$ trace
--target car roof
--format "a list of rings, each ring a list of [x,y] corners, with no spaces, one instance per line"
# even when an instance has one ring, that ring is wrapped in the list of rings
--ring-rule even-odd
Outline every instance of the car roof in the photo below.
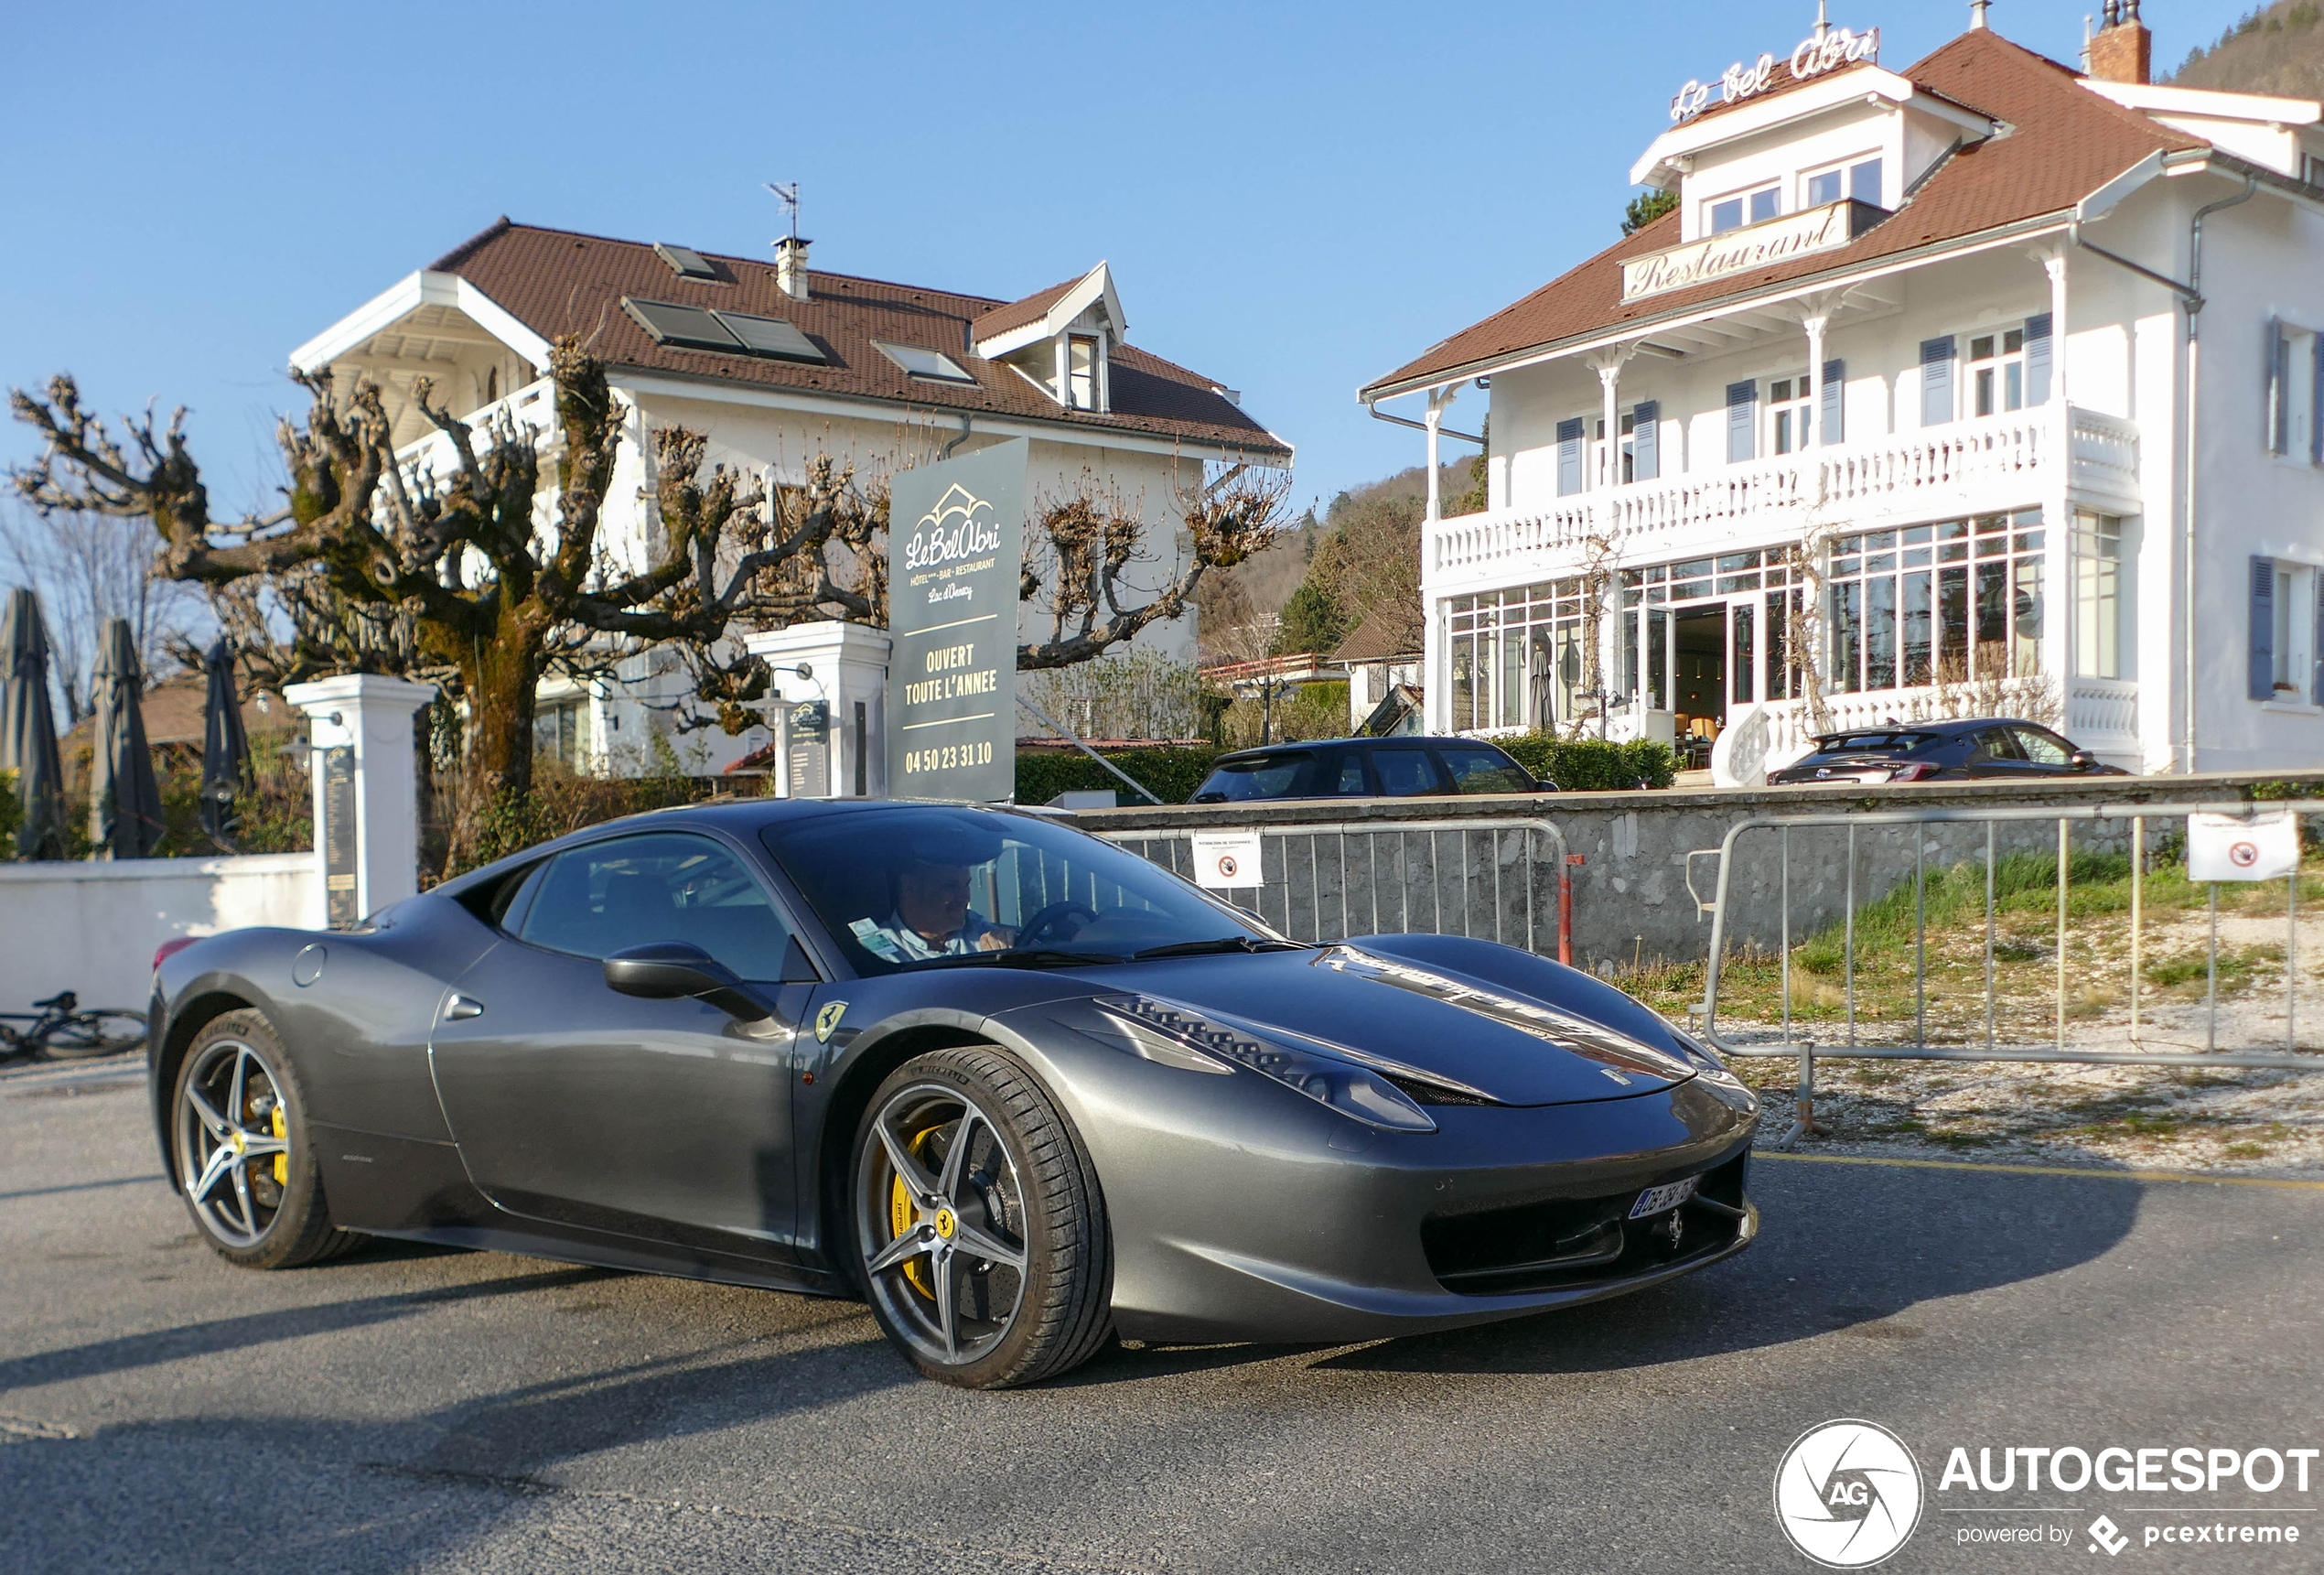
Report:
[[[1368,748],[1407,749],[1456,746],[1501,748],[1494,740],[1449,736],[1424,736],[1402,735],[1384,738],[1349,737],[1325,739],[1292,740],[1242,750],[1220,756],[1213,767],[1265,759],[1273,756],[1344,746],[1360,746]]]
[[[1969,731],[2002,725],[2043,727],[2021,718],[1997,717],[1982,717],[1905,722],[1887,722],[1865,725],[1815,736],[1815,741],[1820,747],[1832,740],[1878,735],[1899,736],[1915,734],[1949,738]]]

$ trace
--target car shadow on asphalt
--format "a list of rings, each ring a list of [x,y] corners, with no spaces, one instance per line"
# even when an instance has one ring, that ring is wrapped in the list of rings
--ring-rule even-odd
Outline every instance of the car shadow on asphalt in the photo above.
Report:
[[[1627,1369],[1784,1344],[1845,1330],[1873,1339],[1912,1340],[1921,1332],[1902,1316],[1916,1305],[2054,1274],[2099,1258],[2124,1240],[2135,1224],[2146,1187],[2096,1166],[2087,1177],[1779,1162],[1756,1163],[1750,1188],[1763,1216],[1759,1238],[1741,1256],[1661,1287],[1545,1314],[1377,1343],[1325,1358],[1315,1366],[1369,1371],[1546,1373]]]
[[[209,1354],[244,1349],[324,1333],[392,1322],[445,1304],[562,1289],[622,1277],[621,1271],[583,1267],[544,1268],[468,1284],[442,1286],[191,1322],[0,1361],[0,1392],[112,1374]],[[429,1248],[393,1255],[417,1258],[435,1255]],[[386,1253],[362,1260],[375,1266]]]

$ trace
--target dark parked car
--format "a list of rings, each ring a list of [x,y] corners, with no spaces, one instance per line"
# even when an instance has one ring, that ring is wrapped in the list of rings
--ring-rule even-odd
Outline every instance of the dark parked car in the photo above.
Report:
[[[1498,747],[1477,739],[1450,737],[1400,737],[1383,739],[1349,739],[1275,745],[1222,756],[1193,796],[1195,804],[1343,797],[1410,797],[1461,794],[1555,792],[1555,784],[1537,780]]]
[[[1757,1101],[1707,1048],[1607,983],[1529,953],[1463,936],[1405,934],[1301,944],[1126,850],[1026,812],[859,801],[755,800],[659,812],[588,828],[397,902],[350,932],[245,929],[198,939],[158,962],[148,1052],[161,1155],[204,1240],[230,1262],[264,1270],[317,1261],[374,1234],[867,1301],[886,1332],[924,1374],[970,1387],[1026,1384],[1071,1368],[1112,1339],[1347,1343],[1463,1327],[1598,1300],[1668,1281],[1744,1250],[1759,1224],[1744,1189]]]
[[[1885,726],[1817,737],[1813,752],[1797,762],[1769,774],[1770,784],[1980,780],[2010,780],[2129,773],[2104,764],[2049,728],[2007,718],[1979,718]]]

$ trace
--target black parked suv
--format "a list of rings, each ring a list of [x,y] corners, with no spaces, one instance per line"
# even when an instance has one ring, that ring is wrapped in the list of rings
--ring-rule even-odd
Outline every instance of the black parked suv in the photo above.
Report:
[[[1555,792],[1555,784],[1536,780],[1499,747],[1479,740],[1458,738],[1397,737],[1382,739],[1350,739],[1274,745],[1222,756],[1191,799],[1197,804],[1345,797],[1391,797]]]
[[[1979,718],[1885,726],[1817,737],[1815,750],[1804,759],[1768,775],[1770,785],[1975,780],[2023,780],[2130,773],[2103,763],[2049,728],[2009,718]]]

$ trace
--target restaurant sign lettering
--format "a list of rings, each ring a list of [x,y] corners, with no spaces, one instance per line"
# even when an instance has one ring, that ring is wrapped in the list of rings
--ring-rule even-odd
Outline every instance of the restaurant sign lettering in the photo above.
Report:
[[[1623,263],[1622,299],[1625,303],[1789,262],[1845,245],[1884,214],[1877,207],[1845,199],[1837,202],[1705,238]]]
[[[1763,53],[1754,63],[1735,62],[1713,83],[1690,79],[1671,102],[1670,118],[1674,124],[1691,120],[1716,102],[1722,104],[1738,102],[1766,91],[1772,80],[1778,59],[1771,53]],[[1846,65],[1877,59],[1879,34],[1877,27],[1858,35],[1846,28],[1824,29],[1800,41],[1789,59],[1793,80],[1803,81]],[[1716,87],[1720,95],[1715,102],[1710,95]]]

